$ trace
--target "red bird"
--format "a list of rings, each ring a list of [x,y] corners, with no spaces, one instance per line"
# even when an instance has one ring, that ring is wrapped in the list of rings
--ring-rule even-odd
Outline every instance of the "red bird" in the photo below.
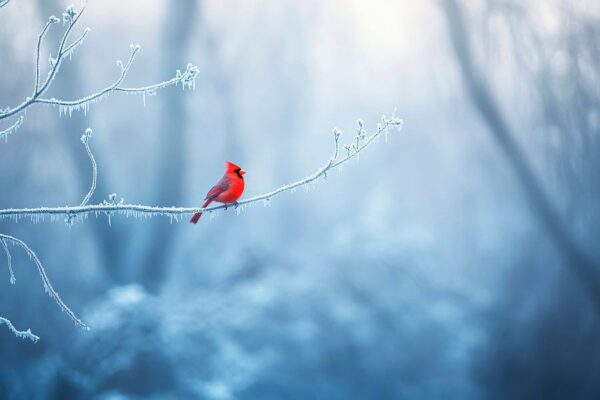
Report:
[[[214,186],[210,190],[207,194],[205,201],[201,208],[207,207],[210,203],[214,201],[226,204],[235,203],[241,196],[244,190],[245,185],[243,176],[246,172],[234,163],[230,162],[226,162],[226,169],[225,173],[219,182]],[[189,222],[196,224],[202,215],[202,212],[196,212]]]

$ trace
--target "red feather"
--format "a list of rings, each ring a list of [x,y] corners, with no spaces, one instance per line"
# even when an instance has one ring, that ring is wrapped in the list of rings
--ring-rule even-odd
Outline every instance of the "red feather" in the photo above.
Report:
[[[245,185],[243,176],[246,172],[234,163],[226,162],[227,169],[224,175],[218,183],[210,189],[201,208],[207,207],[210,203],[214,201],[226,204],[234,203],[240,198],[244,190]],[[190,222],[196,224],[202,215],[202,212],[197,212],[191,218]]]

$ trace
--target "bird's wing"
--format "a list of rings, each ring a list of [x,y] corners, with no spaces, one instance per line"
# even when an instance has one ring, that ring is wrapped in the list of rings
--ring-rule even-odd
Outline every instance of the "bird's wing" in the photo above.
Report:
[[[214,186],[213,186],[207,194],[206,199],[213,199],[230,188],[231,186],[231,180],[229,177],[225,176]]]

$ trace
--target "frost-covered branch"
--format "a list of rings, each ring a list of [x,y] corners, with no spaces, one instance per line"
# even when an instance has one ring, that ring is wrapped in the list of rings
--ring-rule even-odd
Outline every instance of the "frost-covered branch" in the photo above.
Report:
[[[10,0],[0,0],[0,8],[1,8],[8,4]]]
[[[13,133],[17,131],[18,129],[22,124],[24,120],[24,116],[20,115],[17,119],[12,125],[5,129],[0,131],[0,139],[4,139],[6,143],[7,139],[8,141],[8,136]]]
[[[40,78],[41,68],[40,66],[41,50],[42,43],[51,25],[59,22],[58,18],[51,16],[45,25],[42,31],[38,37],[36,49],[36,72],[34,89],[33,94],[33,98],[38,93],[39,89]],[[67,29],[65,36],[67,36],[69,32]]]
[[[88,111],[91,104],[106,98],[113,92],[125,92],[129,94],[142,94],[145,102],[146,95],[154,95],[160,89],[181,84],[183,89],[195,87],[195,80],[198,73],[198,68],[192,64],[188,64],[185,71],[177,70],[175,77],[152,85],[137,87],[127,87],[121,86],[133,64],[140,47],[136,45],[131,45],[131,51],[127,62],[116,61],[121,70],[118,78],[111,84],[96,92],[78,99],[68,100],[44,97],[50,87],[59,70],[62,63],[66,57],[71,57],[74,50],[84,42],[90,30],[86,28],[78,38],[68,44],[71,35],[85,9],[85,4],[79,13],[71,6],[67,7],[62,18],[63,25],[67,26],[61,40],[55,57],[49,56],[50,69],[46,78],[42,83],[40,78],[41,74],[41,50],[44,39],[51,26],[61,21],[58,17],[51,16],[38,37],[36,49],[35,81],[33,93],[20,104],[12,108],[0,109],[0,121],[18,115],[18,119],[9,127],[0,132],[0,139],[7,139],[8,135],[15,132],[23,122],[24,117],[23,113],[29,107],[35,104],[45,104],[59,108],[59,114],[71,115],[75,111]]]
[[[95,191],[97,182],[97,165],[93,154],[89,145],[89,141],[92,134],[92,129],[88,128],[85,132],[80,139],[84,145],[92,166],[92,181],[91,186],[88,192],[80,204],[80,206],[84,206],[88,203]]]
[[[206,212],[212,212],[230,207],[226,205],[218,205],[205,208],[177,207],[161,207],[132,204],[124,204],[123,200],[116,202],[116,195],[112,194],[109,202],[105,201],[101,204],[58,207],[47,207],[12,209],[0,209],[0,218],[11,218],[15,220],[23,218],[29,218],[35,222],[43,221],[48,216],[52,222],[64,216],[75,216],[81,221],[90,214],[97,216],[104,213],[110,217],[115,214],[143,218],[147,218],[160,215],[169,217],[178,221],[180,216],[187,216],[199,211]],[[259,201],[269,202],[274,197],[283,192],[292,191],[300,187],[305,186],[321,178],[326,178],[329,172],[357,156],[366,148],[383,135],[387,138],[387,134],[391,128],[401,129],[402,120],[393,116],[389,118],[384,117],[373,134],[367,135],[361,120],[358,121],[358,130],[351,143],[344,145],[345,155],[340,158],[340,145],[339,140],[342,132],[338,129],[333,129],[334,145],[334,152],[325,165],[312,174],[304,178],[280,187],[270,192],[239,201],[236,206],[239,212],[246,206]]]
[[[5,239],[0,239],[0,243],[2,244],[7,260],[8,269],[10,277],[10,281],[11,285],[16,283],[16,279],[12,267],[12,257],[9,249]]]
[[[91,128],[87,128],[85,132],[80,139],[84,146],[87,154],[90,160],[92,168],[92,179],[90,188],[84,197],[81,203],[80,202],[80,207],[87,205],[89,201],[94,193],[96,189],[97,181],[97,164],[94,156],[89,145],[89,141],[93,132]],[[65,221],[68,225],[72,225],[73,221],[75,217],[73,214],[69,214],[65,219]]]
[[[4,246],[9,264],[10,266],[11,260],[10,252],[6,243],[9,243],[23,249],[36,266],[46,292],[58,305],[62,311],[66,313],[73,322],[85,330],[89,330],[89,327],[80,320],[62,300],[51,284],[43,266],[36,254],[26,243],[19,239],[12,236],[0,233],[0,239]],[[14,284],[14,276],[11,269],[11,280]]]
[[[10,320],[6,319],[7,318],[0,317],[0,325],[5,324],[11,332],[15,334],[18,338],[27,339],[29,339],[35,343],[40,339],[37,335],[33,334],[30,329],[27,329],[27,331],[21,331],[17,330],[11,322]]]

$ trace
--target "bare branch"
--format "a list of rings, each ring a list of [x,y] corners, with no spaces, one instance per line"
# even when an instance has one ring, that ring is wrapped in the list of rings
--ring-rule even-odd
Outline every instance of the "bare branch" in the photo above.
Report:
[[[91,30],[89,27],[85,28],[84,32],[74,41],[68,47],[64,49],[63,54],[62,52],[63,56],[69,56],[70,60],[72,55],[72,54],[77,47],[84,41]]]
[[[175,77],[152,85],[137,87],[125,87],[121,86],[131,68],[140,47],[136,45],[131,45],[131,52],[128,60],[125,65],[120,61],[116,62],[122,70],[117,80],[107,87],[87,96],[73,100],[67,100],[43,97],[51,86],[65,57],[70,57],[75,49],[84,42],[90,30],[86,28],[82,34],[68,46],[67,44],[71,34],[85,10],[85,5],[78,14],[72,6],[68,6],[63,14],[63,25],[68,25],[63,35],[55,58],[49,57],[50,70],[44,82],[40,84],[41,66],[41,46],[50,26],[60,21],[57,17],[50,17],[39,36],[36,49],[35,82],[33,94],[16,107],[0,110],[0,120],[6,119],[19,114],[19,119],[10,127],[0,132],[0,138],[7,139],[8,135],[14,132],[23,122],[24,115],[22,113],[29,107],[35,104],[44,104],[59,107],[59,113],[71,115],[73,111],[88,111],[91,103],[101,100],[113,92],[123,92],[137,94],[143,94],[145,103],[145,96],[155,94],[157,90],[171,86],[175,86],[181,83],[183,89],[195,87],[195,80],[199,71],[196,66],[189,64],[184,72],[177,70]]]
[[[199,211],[206,212],[212,212],[222,209],[227,209],[231,205],[218,205],[205,208],[175,207],[160,207],[143,205],[116,203],[116,195],[111,195],[111,202],[105,202],[101,204],[59,207],[47,207],[12,209],[0,209],[0,218],[12,218],[16,220],[27,217],[36,222],[49,216],[53,222],[62,216],[77,216],[81,220],[89,214],[98,215],[105,212],[109,216],[115,213],[121,215],[139,217],[146,216],[167,216],[178,221],[179,216],[193,214]],[[403,122],[394,116],[388,119],[384,116],[375,133],[367,137],[362,127],[362,122],[359,123],[359,132],[350,145],[345,145],[347,155],[339,159],[339,138],[342,132],[337,129],[333,131],[335,146],[334,153],[324,166],[311,175],[299,180],[280,187],[270,192],[239,201],[236,207],[242,207],[262,200],[267,201],[281,193],[305,186],[322,177],[326,177],[328,172],[336,168],[357,156],[366,148],[382,135],[387,136],[390,128],[400,129]]]
[[[30,329],[27,329],[27,331],[20,331],[16,329],[13,325],[10,320],[6,319],[7,318],[0,317],[0,325],[4,323],[5,324],[6,324],[9,330],[13,333],[19,338],[25,339],[29,339],[33,342],[36,343],[40,338],[34,334],[32,333]]]
[[[52,15],[47,22],[39,36],[38,35],[38,40],[36,50],[36,70],[35,83],[33,95],[34,97],[38,93],[39,89],[40,75],[40,67],[41,47],[43,40],[47,33],[51,25],[59,22],[58,18]]]
[[[33,261],[37,268],[47,294],[58,304],[62,311],[66,313],[73,322],[85,330],[90,330],[90,328],[80,320],[62,300],[51,284],[47,276],[45,269],[34,251],[25,243],[23,241],[12,236],[0,233],[0,240],[9,242],[14,245],[21,247],[27,254],[32,261]]]
[[[117,80],[111,85],[97,92],[77,100],[61,100],[54,98],[37,98],[35,102],[59,107],[59,114],[70,114],[74,111],[83,110],[87,112],[91,103],[102,99],[106,97],[112,92],[125,92],[129,94],[143,94],[145,104],[145,95],[153,95],[158,90],[181,83],[184,89],[188,87],[195,88],[195,79],[199,71],[194,65],[189,64],[184,72],[177,70],[176,76],[171,79],[152,85],[140,87],[124,87],[120,86],[123,81],[126,77],[140,49],[138,45],[131,45],[131,53],[127,62],[124,66],[120,60],[116,62],[121,68],[121,73]]]
[[[6,143],[7,139],[8,141],[8,136],[13,133],[17,131],[18,129],[22,124],[24,120],[24,116],[22,115],[17,118],[17,119],[13,125],[8,128],[4,130],[0,131],[0,139],[4,139]]]
[[[43,94],[49,87],[56,75],[64,59],[64,49],[72,31],[83,14],[85,10],[85,5],[78,14],[72,5],[68,6],[63,14],[63,23],[68,25],[66,30],[60,42],[60,43],[56,58],[54,61],[50,58],[51,69],[42,87],[34,93],[33,100]],[[54,20],[56,23],[58,19],[55,17],[50,17],[49,22]],[[39,68],[39,56],[36,60]]]
[[[6,242],[6,240],[2,239],[0,239],[6,255],[8,267],[10,277],[10,281],[11,285],[16,283],[16,279],[12,267],[12,259],[10,251]]]
[[[94,193],[96,188],[97,178],[97,165],[93,154],[89,145],[89,140],[92,134],[92,129],[88,128],[82,136],[81,140],[85,147],[87,154],[90,159],[92,167],[92,181],[91,186],[88,192],[82,201],[80,206],[84,206],[87,204]]]
[[[83,144],[84,145],[92,166],[92,180],[90,188],[84,197],[79,206],[85,206],[89,201],[94,193],[96,189],[97,181],[97,164],[95,160],[94,156],[89,145],[89,140],[92,134],[92,129],[88,128],[85,132],[80,139]],[[65,222],[70,226],[71,226],[76,215],[70,214],[65,218]]]

